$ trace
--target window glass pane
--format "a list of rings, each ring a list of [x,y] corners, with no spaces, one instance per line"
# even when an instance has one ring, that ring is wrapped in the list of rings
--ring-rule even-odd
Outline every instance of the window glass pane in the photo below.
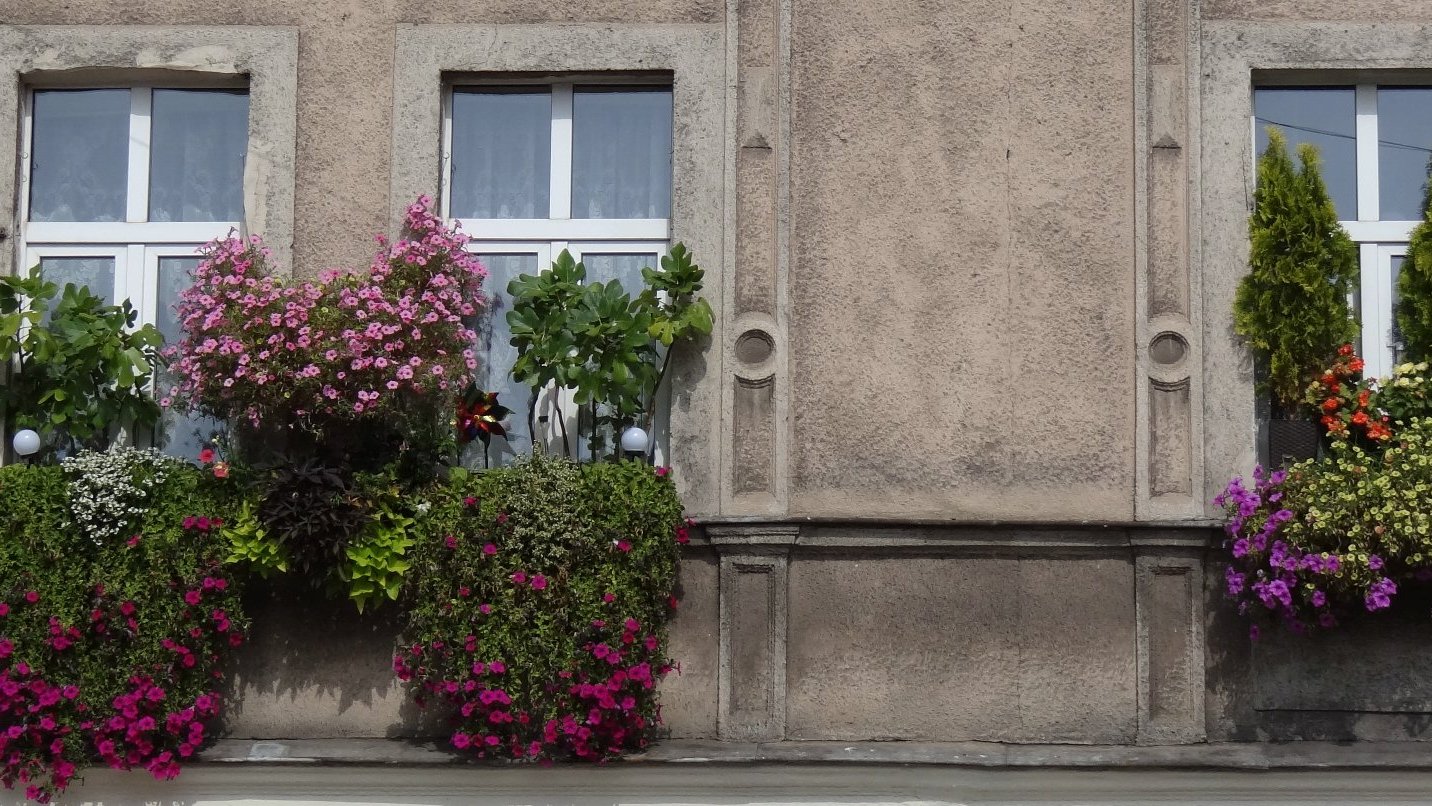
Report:
[[[1349,88],[1264,88],[1256,90],[1254,95],[1256,150],[1260,156],[1268,145],[1267,126],[1276,125],[1282,129],[1296,165],[1296,149],[1300,143],[1311,143],[1317,147],[1321,158],[1321,173],[1336,207],[1339,220],[1357,220],[1356,130],[1355,89]]]
[[[1424,191],[1432,158],[1432,89],[1394,88],[1380,88],[1378,92],[1378,112],[1379,142],[1378,152],[1380,215],[1381,220],[1420,220],[1423,216]]]
[[[589,283],[606,283],[614,279],[618,280],[626,293],[634,298],[646,287],[641,272],[642,268],[651,268],[658,265],[659,257],[653,254],[605,254],[583,253],[582,262],[586,270],[586,276]]]
[[[239,221],[243,219],[243,175],[248,136],[248,95],[246,91],[204,90],[153,90],[152,106],[149,213],[150,221]]]
[[[155,446],[167,454],[195,462],[202,447],[225,429],[223,421],[194,413],[186,413],[164,407],[156,429]],[[160,257],[158,263],[158,293],[156,317],[156,326],[163,336],[166,344],[175,343],[183,336],[175,309],[182,291],[191,285],[193,272],[201,260],[197,257]],[[178,378],[167,368],[161,367],[156,374],[156,394],[161,398],[169,397]]]
[[[552,109],[550,90],[526,88],[512,91],[492,89],[457,89],[453,91],[450,205],[450,214],[457,218],[549,218],[549,203]]]
[[[480,254],[480,258],[489,273],[483,285],[489,300],[476,325],[479,367],[476,373],[476,381],[484,390],[498,392],[498,402],[513,411],[506,423],[508,438],[494,437],[484,459],[483,444],[476,440],[468,446],[462,458],[465,465],[478,467],[509,464],[513,459],[530,454],[532,445],[527,419],[528,406],[531,398],[530,388],[513,380],[510,371],[516,359],[516,350],[510,344],[511,334],[505,316],[511,309],[511,298],[506,292],[507,284],[521,274],[536,275],[539,270],[537,254]]]
[[[130,111],[130,92],[123,89],[67,91],[40,91],[34,93],[30,201],[29,218],[34,221],[121,221],[125,219]]]
[[[624,88],[578,87],[573,94],[573,142],[572,218],[669,218],[671,202],[672,98],[670,88]]]
[[[60,294],[67,283],[85,287],[92,293],[111,305],[115,304],[115,259],[111,257],[45,257],[40,260],[41,274],[47,282],[56,283]]]

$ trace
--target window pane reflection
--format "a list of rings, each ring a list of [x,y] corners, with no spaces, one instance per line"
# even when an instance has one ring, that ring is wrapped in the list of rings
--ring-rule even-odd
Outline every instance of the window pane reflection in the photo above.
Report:
[[[512,411],[506,423],[507,437],[493,437],[484,457],[484,447],[479,439],[470,443],[462,457],[463,464],[478,467],[510,464],[517,457],[530,455],[532,444],[527,418],[528,408],[532,395],[529,387],[512,379],[510,372],[517,356],[516,349],[510,345],[511,332],[505,317],[511,309],[511,298],[506,292],[509,282],[521,274],[536,275],[539,270],[537,254],[479,254],[480,259],[488,272],[483,284],[488,301],[475,327],[479,365],[476,375],[477,382],[485,391],[497,391],[499,403]]]
[[[1378,114],[1379,136],[1378,153],[1380,220],[1420,220],[1423,216],[1423,202],[1432,152],[1432,89],[1380,88],[1378,92]]]
[[[202,415],[197,412],[190,413],[164,408],[156,428],[155,442],[157,447],[166,454],[195,462],[201,448],[224,429],[224,421]],[[176,343],[183,335],[175,308],[182,292],[192,284],[192,275],[201,259],[197,257],[160,257],[158,261],[158,293],[156,317],[156,327],[164,337],[165,345]],[[158,398],[168,398],[178,379],[167,367],[161,367],[156,373],[155,387]]]
[[[1268,146],[1267,126],[1276,125],[1282,130],[1295,163],[1298,144],[1310,143],[1317,147],[1321,163],[1321,173],[1336,207],[1339,220],[1358,220],[1357,194],[1355,89],[1351,88],[1261,88],[1254,92],[1256,151],[1260,156]]]
[[[201,221],[212,222],[241,221],[243,217],[243,175],[248,136],[248,96],[246,91],[186,90],[154,90],[152,101],[152,116],[149,211],[150,221]]]

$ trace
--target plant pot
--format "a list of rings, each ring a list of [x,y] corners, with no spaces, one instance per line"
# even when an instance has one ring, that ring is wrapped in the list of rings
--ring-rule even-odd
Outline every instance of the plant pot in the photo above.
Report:
[[[1321,438],[1321,429],[1316,421],[1301,419],[1281,419],[1275,418],[1268,421],[1268,456],[1270,466],[1289,465],[1318,456]]]

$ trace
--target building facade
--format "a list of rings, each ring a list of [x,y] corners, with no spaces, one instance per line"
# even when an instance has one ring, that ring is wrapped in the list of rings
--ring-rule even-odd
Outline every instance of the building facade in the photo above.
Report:
[[[706,269],[717,326],[708,344],[683,356],[674,375],[665,455],[704,534],[686,553],[673,650],[683,669],[663,685],[672,736],[732,740],[901,739],[1171,745],[1275,738],[1424,739],[1431,704],[1421,650],[1377,636],[1252,646],[1221,597],[1217,490],[1255,465],[1258,437],[1251,360],[1231,331],[1231,297],[1246,264],[1258,92],[1337,89],[1336,98],[1292,97],[1290,130],[1352,143],[1352,207],[1341,208],[1364,248],[1364,312],[1391,310],[1386,288],[1408,221],[1381,190],[1403,172],[1378,143],[1431,147],[1420,95],[1380,104],[1383,91],[1432,88],[1432,5],[1418,0],[1080,0],[1058,3],[831,0],[434,0],[428,3],[145,0],[0,0],[0,133],[16,165],[0,175],[1,272],[37,263],[141,301],[147,320],[163,323],[165,290],[195,245],[234,228],[263,235],[297,277],[369,261],[372,233],[390,231],[412,199],[429,194],[464,225],[497,278],[539,266],[567,247],[616,278],[680,240]],[[256,640],[241,665],[229,735],[252,738],[417,736],[426,728],[389,673],[393,625],[274,590],[254,605]],[[209,114],[247,115],[247,137],[232,143],[192,122]]]

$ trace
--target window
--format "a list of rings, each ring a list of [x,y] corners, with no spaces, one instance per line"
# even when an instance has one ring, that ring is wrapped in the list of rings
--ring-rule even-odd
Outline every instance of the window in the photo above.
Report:
[[[543,271],[564,248],[585,264],[589,281],[617,280],[633,295],[643,287],[641,268],[654,265],[669,246],[672,185],[672,93],[670,84],[627,82],[452,86],[444,99],[443,213],[460,221],[489,273],[486,286],[492,302],[478,329],[483,358],[478,381],[514,412],[508,439],[494,439],[488,458],[494,465],[530,452],[532,441],[526,418],[531,391],[509,378],[516,352],[510,346],[505,314],[511,308],[505,287],[515,276]],[[562,406],[570,424],[576,407]]]
[[[1429,168],[1432,164],[1432,88],[1359,84],[1352,86],[1259,87],[1254,92],[1254,132],[1257,155],[1267,147],[1267,127],[1274,124],[1283,130],[1292,148],[1305,141],[1319,147],[1323,175],[1342,224],[1361,249],[1361,282],[1355,305],[1362,327],[1360,352],[1366,359],[1368,376],[1388,375],[1397,359],[1399,344],[1395,326],[1396,280],[1411,231],[1423,217],[1422,206]]]
[[[74,283],[113,303],[128,298],[138,311],[140,324],[154,324],[171,343],[180,335],[173,306],[198,262],[196,248],[239,227],[243,219],[243,174],[248,141],[248,94],[246,89],[175,89],[151,87],[34,90],[28,97],[21,199],[23,269],[38,266],[46,279],[57,284]],[[216,424],[166,411],[154,440],[168,453],[191,458]],[[161,372],[156,384],[163,389],[167,380]]]

